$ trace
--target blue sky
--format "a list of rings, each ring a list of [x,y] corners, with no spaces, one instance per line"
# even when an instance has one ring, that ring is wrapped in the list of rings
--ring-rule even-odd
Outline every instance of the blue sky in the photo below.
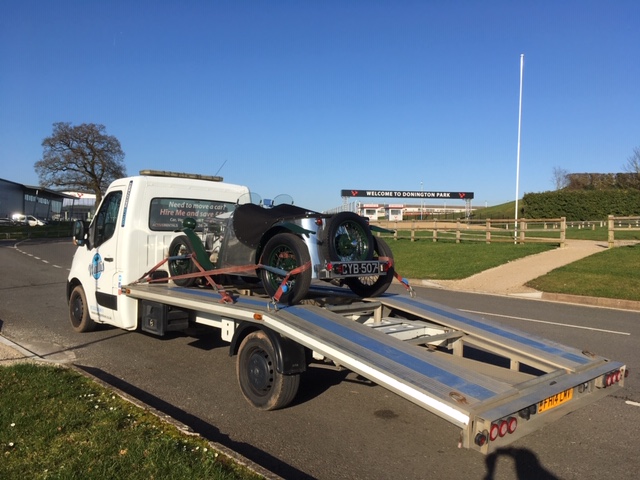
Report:
[[[525,54],[519,195],[553,189],[553,167],[573,172],[620,172],[640,140],[640,1],[347,1],[68,1],[0,0],[0,177],[20,183],[38,184],[33,164],[42,157],[42,140],[51,134],[53,122],[100,123],[121,142],[129,175],[146,168],[223,175],[226,181],[243,184],[269,198],[279,193],[290,193],[299,205],[321,211],[341,204],[341,189],[462,191],[475,192],[474,206],[498,204],[515,199],[520,55]]]

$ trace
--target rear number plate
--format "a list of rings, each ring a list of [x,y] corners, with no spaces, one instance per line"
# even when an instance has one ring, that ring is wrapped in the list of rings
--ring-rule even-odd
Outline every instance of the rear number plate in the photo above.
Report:
[[[541,413],[548,410],[552,409],[569,401],[573,398],[573,388],[569,389],[547,398],[544,400],[538,403],[538,412]]]
[[[376,261],[372,262],[365,262],[343,263],[342,266],[342,275],[379,275],[382,271],[382,264]]]

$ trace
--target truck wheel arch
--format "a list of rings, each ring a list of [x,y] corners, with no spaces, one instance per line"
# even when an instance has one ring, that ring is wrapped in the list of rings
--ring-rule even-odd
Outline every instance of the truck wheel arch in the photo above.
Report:
[[[305,347],[282,335],[268,328],[264,328],[253,323],[247,322],[240,325],[236,330],[230,344],[229,356],[234,356],[238,354],[240,346],[245,337],[251,333],[260,330],[264,331],[272,344],[275,352],[276,362],[276,372],[283,374],[297,374],[306,371],[307,361],[307,355]]]

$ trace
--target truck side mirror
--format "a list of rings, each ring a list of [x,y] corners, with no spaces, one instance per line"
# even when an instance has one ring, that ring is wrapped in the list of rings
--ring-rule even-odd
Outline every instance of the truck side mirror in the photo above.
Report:
[[[85,225],[83,221],[79,220],[73,223],[73,244],[77,246],[87,246],[87,248],[91,248],[90,247],[87,240],[87,235],[85,229]]]

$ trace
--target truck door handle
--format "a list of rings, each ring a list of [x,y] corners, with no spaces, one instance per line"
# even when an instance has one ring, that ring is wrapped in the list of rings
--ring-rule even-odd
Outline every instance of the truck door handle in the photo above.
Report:
[[[104,261],[109,262],[113,262],[114,259],[111,257],[106,257],[105,256]]]

